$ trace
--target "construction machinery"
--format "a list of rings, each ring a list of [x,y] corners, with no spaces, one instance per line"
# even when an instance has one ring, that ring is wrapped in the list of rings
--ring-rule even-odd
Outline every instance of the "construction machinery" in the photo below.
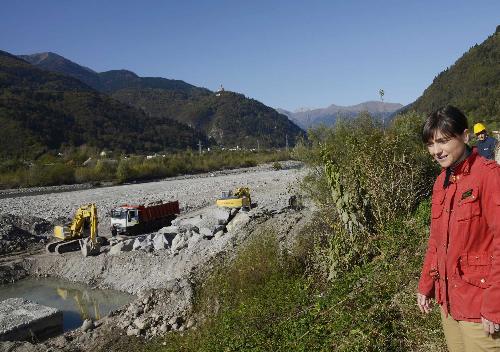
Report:
[[[82,206],[77,210],[73,219],[69,224],[63,225],[58,225],[54,227],[54,236],[58,241],[50,243],[46,246],[47,251],[51,253],[56,253],[60,254],[81,249],[82,253],[85,257],[89,255],[97,255],[100,251],[100,247],[103,241],[98,236],[97,223],[98,225],[97,209],[95,204],[88,204]]]
[[[57,287],[56,290],[57,294],[65,301],[71,298],[73,298],[80,313],[80,316],[82,320],[90,319],[95,320],[101,319],[101,314],[98,301],[95,299],[86,291],[83,292],[77,289]],[[92,307],[93,312],[88,308]]]
[[[220,207],[227,208],[238,208],[251,209],[251,200],[250,191],[248,187],[241,187],[231,191],[223,191],[221,197],[216,200],[216,205]]]
[[[119,235],[137,235],[154,231],[171,224],[171,222],[180,212],[178,201],[174,201],[165,203],[160,201],[144,205],[123,205],[111,210],[110,214],[111,220],[111,232],[113,236]]]

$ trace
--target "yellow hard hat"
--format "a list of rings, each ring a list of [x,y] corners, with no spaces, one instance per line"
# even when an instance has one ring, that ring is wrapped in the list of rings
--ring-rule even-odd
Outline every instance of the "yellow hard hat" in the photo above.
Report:
[[[486,128],[484,124],[480,123],[476,123],[473,127],[473,130],[474,134],[478,134],[486,130]]]

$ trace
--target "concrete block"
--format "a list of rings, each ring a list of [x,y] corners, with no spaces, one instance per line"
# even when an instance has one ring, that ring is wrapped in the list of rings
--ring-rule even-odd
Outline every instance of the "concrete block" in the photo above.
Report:
[[[54,308],[48,307],[20,298],[11,298],[0,302],[0,341],[10,341],[31,340],[34,336],[38,339],[44,339],[62,333],[63,329],[63,316],[62,312]]]

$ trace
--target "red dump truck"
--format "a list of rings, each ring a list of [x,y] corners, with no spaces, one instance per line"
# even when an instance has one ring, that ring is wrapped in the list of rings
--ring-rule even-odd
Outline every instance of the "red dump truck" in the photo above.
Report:
[[[111,220],[111,231],[112,235],[122,234],[129,235],[135,235],[147,233],[155,231],[165,226],[169,226],[172,220],[180,213],[178,200],[166,203],[158,202],[145,205],[131,205],[125,204],[111,210],[110,214]]]

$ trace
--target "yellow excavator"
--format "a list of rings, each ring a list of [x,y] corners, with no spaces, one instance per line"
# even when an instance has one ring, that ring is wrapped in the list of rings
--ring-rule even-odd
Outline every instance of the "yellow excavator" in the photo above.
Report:
[[[56,242],[49,243],[46,248],[49,253],[56,253],[60,254],[81,249],[82,253],[85,257],[89,255],[95,255],[99,254],[101,245],[103,240],[98,234],[97,226],[98,222],[97,213],[97,209],[95,204],[88,204],[80,207],[77,211],[71,223],[62,226],[58,225],[54,227],[54,237],[57,239]]]
[[[227,208],[242,208],[251,209],[251,200],[250,191],[248,187],[239,187],[234,192],[230,191],[223,191],[221,197],[216,200],[216,205],[220,207]]]
[[[82,320],[88,319],[97,320],[101,319],[101,315],[98,302],[93,298],[89,296],[87,292],[81,292],[80,290],[74,289],[65,288],[57,287],[56,290],[57,294],[64,300],[67,300],[72,297],[74,300],[80,312],[80,316]],[[88,309],[91,305],[94,311],[93,313]]]

